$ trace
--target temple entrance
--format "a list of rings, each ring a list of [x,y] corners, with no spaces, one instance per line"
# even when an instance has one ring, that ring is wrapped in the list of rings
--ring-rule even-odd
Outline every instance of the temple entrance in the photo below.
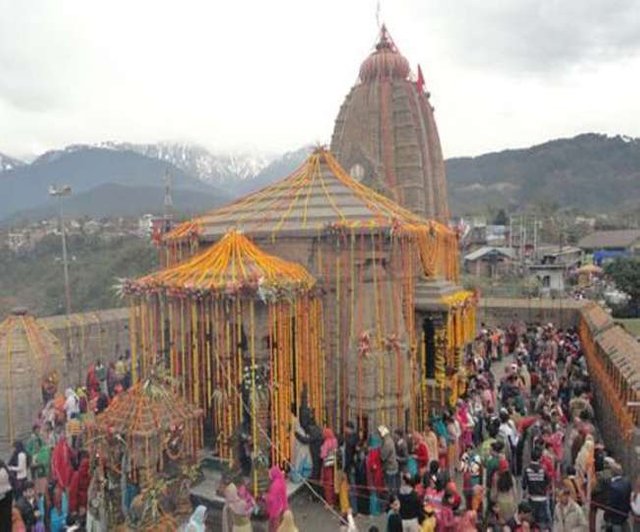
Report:
[[[433,317],[428,317],[423,320],[423,331],[424,335],[425,349],[424,374],[427,379],[431,379],[435,378],[436,362],[435,324]]]

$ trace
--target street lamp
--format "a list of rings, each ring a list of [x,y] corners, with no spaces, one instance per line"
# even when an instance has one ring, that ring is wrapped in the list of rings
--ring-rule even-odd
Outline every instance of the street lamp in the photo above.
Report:
[[[63,201],[64,197],[71,195],[72,191],[71,186],[65,185],[59,187],[56,185],[51,185],[48,191],[50,196],[59,198],[59,223],[62,239],[62,255],[64,275],[65,293],[65,305],[67,318],[71,313],[71,300],[68,267],[68,263],[66,239],[66,235],[64,225],[64,220]]]

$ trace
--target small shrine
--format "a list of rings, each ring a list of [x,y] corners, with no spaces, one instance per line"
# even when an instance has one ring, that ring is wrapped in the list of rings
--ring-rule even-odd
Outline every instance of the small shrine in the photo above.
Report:
[[[56,337],[39,323],[26,309],[19,308],[14,310],[0,325],[0,398],[0,455],[8,456],[14,441],[18,439],[25,439],[31,432],[35,414],[40,411],[46,402],[54,397],[59,388],[65,361],[60,343]]]
[[[93,457],[91,496],[103,506],[98,513],[105,516],[109,530],[121,525],[140,530],[176,530],[173,514],[189,514],[191,506],[188,497],[188,488],[196,477],[198,453],[202,447],[202,411],[186,401],[173,391],[166,378],[153,374],[115,397],[107,409],[97,416],[90,428],[89,448]]]

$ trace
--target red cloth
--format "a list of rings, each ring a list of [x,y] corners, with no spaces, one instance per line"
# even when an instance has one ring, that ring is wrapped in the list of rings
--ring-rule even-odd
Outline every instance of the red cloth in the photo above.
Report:
[[[71,513],[75,513],[81,508],[87,508],[88,490],[90,481],[89,466],[89,460],[85,457],[81,462],[78,470],[73,473],[69,488],[69,509]]]
[[[53,478],[64,488],[69,487],[74,472],[71,463],[71,451],[64,437],[59,440],[52,452],[51,465]]]
[[[334,475],[334,466],[322,467],[321,476],[322,481],[324,498],[327,504],[331,506],[335,505],[335,498]]]
[[[95,366],[92,364],[89,368],[87,375],[87,380],[86,384],[87,386],[87,390],[89,394],[89,398],[92,399],[99,394],[100,388],[100,384],[95,374]]]
[[[546,472],[550,479],[555,480],[556,476],[553,460],[551,456],[544,452],[540,460],[540,464]]]
[[[417,444],[415,451],[417,464],[420,470],[427,467],[429,463],[429,453],[428,448],[425,442],[423,440]]]
[[[537,416],[527,416],[529,417],[524,417],[519,421],[517,426],[519,433],[523,434],[522,433],[537,421]]]
[[[384,477],[382,469],[382,461],[379,447],[378,448],[370,449],[366,459],[367,479],[369,487],[373,487],[379,490],[384,490]]]

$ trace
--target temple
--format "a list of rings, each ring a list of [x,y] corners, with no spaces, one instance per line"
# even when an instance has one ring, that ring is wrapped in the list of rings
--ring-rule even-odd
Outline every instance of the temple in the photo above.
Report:
[[[161,242],[162,270],[125,284],[131,303],[131,350],[138,379],[145,379],[160,366],[166,368],[175,382],[174,389],[204,413],[204,445],[232,469],[247,464],[246,443],[253,448],[253,493],[259,492],[265,475],[257,464],[286,464],[291,458],[291,426],[314,419],[319,425],[339,428],[352,420],[363,435],[380,425],[422,430],[433,411],[454,403],[465,386],[463,348],[475,334],[475,295],[458,287],[458,235],[449,228],[444,166],[432,109],[421,82],[411,80],[409,67],[383,26],[376,49],[360,68],[360,79],[347,98],[336,121],[331,150],[319,145],[298,169],[265,188],[178,225]]]
[[[351,177],[327,149],[319,146],[295,172],[266,188],[177,226],[164,240],[164,270],[129,283],[125,289],[132,299],[132,352],[143,374],[161,361],[180,383],[181,392],[205,412],[207,443],[223,460],[236,461],[238,451],[228,444],[237,432],[272,443],[260,451],[273,462],[284,463],[291,457],[288,430],[293,417],[315,416],[318,422],[336,427],[351,419],[365,432],[378,425],[422,427],[431,408],[454,400],[459,390],[463,344],[475,333],[474,295],[461,290],[440,299],[440,318],[425,330],[423,313],[416,307],[417,286],[426,279],[441,279],[453,283],[458,277],[457,234],[439,221],[425,219]]]

